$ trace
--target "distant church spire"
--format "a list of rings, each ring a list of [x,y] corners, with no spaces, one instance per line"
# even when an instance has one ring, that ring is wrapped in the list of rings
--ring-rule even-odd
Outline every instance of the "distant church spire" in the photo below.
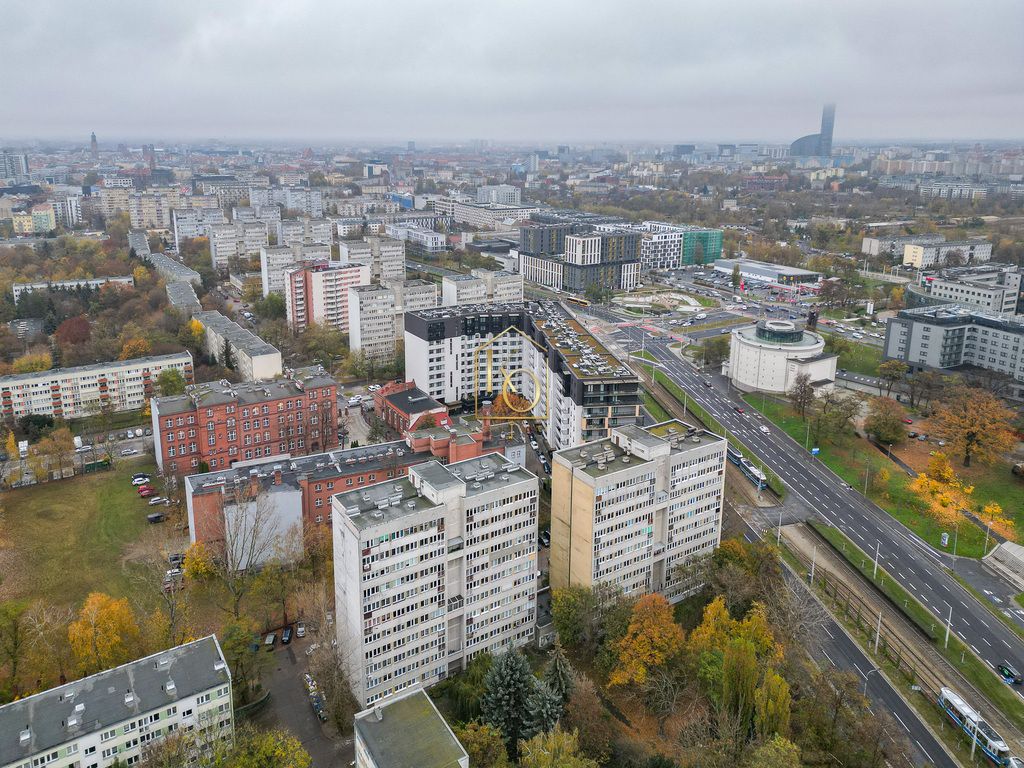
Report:
[[[98,145],[97,138],[95,132],[92,132],[91,136],[90,147],[91,154],[94,159],[98,159]]]

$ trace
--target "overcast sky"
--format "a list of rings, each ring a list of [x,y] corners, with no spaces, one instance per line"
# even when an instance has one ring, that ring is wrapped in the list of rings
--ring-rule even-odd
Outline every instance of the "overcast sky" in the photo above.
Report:
[[[94,129],[102,142],[195,139],[290,139],[324,143],[352,141],[455,141],[476,138],[515,142],[748,140],[785,141],[817,131],[823,102],[836,101],[835,142],[869,139],[1024,138],[1024,3],[1019,0],[225,0],[158,0],[106,1],[32,0],[2,3],[4,77],[0,78],[0,138],[84,138]]]

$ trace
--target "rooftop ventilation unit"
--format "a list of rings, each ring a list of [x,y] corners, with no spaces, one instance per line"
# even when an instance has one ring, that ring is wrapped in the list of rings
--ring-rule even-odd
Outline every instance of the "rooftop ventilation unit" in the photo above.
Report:
[[[131,691],[127,691],[124,696],[124,702],[126,706],[132,706],[135,702],[135,696]]]

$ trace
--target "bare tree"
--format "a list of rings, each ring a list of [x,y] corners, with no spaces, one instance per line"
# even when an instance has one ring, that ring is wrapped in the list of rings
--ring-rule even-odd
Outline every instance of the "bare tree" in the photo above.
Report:
[[[665,736],[665,721],[673,714],[684,697],[691,700],[697,698],[697,692],[692,690],[679,670],[664,666],[659,666],[651,671],[643,685],[638,688],[636,695],[640,702],[648,708],[657,717],[660,736]]]
[[[151,527],[153,534],[143,539],[141,556],[132,563],[131,578],[136,588],[131,593],[137,612],[143,615],[155,604],[164,612],[167,622],[163,638],[151,637],[152,641],[158,641],[165,647],[172,647],[183,643],[189,633],[188,619],[190,606],[189,595],[183,574],[177,578],[167,573],[170,568],[169,556],[176,549],[161,527]]]
[[[811,406],[815,400],[816,394],[809,375],[805,373],[800,373],[794,379],[794,383],[788,394],[789,399],[802,418],[805,418],[807,411]]]
[[[30,654],[31,666],[42,677],[42,670],[56,671],[60,685],[67,681],[67,675],[73,664],[71,649],[68,639],[68,627],[75,617],[75,610],[70,606],[56,606],[39,602],[31,606],[25,617],[31,642]]]
[[[765,602],[769,620],[774,632],[800,646],[809,647],[821,634],[828,621],[828,614],[819,601],[802,582],[796,583],[786,578],[784,588],[777,589],[767,594]]]

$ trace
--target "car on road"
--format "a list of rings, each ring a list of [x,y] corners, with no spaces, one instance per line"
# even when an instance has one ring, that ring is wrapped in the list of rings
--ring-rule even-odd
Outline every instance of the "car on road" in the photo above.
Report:
[[[713,381],[709,378],[705,379],[703,379],[703,382],[704,386],[708,387],[712,387],[713,385]]]
[[[292,628],[289,626],[285,627],[282,633],[282,644],[288,644],[292,641],[293,632]]]
[[[770,434],[770,432],[769,428],[765,425],[760,425],[759,427],[759,431],[760,431],[764,434]]]
[[[162,512],[147,514],[147,521],[152,524],[160,523],[166,520],[166,515]]]
[[[530,443],[532,449],[536,451],[539,447],[537,441],[535,440],[531,440]]]
[[[741,406],[736,405],[738,406],[734,406],[734,410],[739,414],[745,414],[745,409]]]
[[[720,335],[724,335],[730,333],[730,329],[726,328],[722,328],[720,332]]]
[[[545,547],[550,547],[551,537],[549,530],[546,529],[540,533],[540,540],[541,544]]]
[[[136,449],[129,448],[127,449],[123,449],[119,454],[123,457],[138,455],[140,451]]]
[[[296,637],[301,639],[305,637],[306,633],[306,628],[304,622],[298,622],[296,626]]]
[[[1024,683],[1024,679],[1016,669],[1007,662],[1004,661],[996,665],[996,669],[1005,682],[1020,685]]]

